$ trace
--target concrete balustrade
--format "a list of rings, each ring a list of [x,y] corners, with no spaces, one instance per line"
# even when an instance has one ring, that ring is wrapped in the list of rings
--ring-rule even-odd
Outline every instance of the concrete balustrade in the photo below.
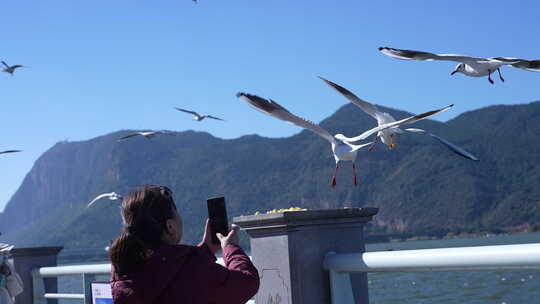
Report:
[[[33,270],[46,266],[57,266],[57,256],[63,247],[41,247],[39,248],[14,248],[11,252],[15,268],[15,269],[21,277],[24,287],[24,291],[16,297],[16,303],[34,303],[34,291],[41,292],[42,296],[45,292],[46,289],[48,292],[57,293],[57,277],[44,279],[39,282],[34,282],[32,274]],[[58,302],[53,299],[46,303],[50,303],[54,304]]]
[[[363,230],[364,226],[378,212],[378,208],[348,208],[329,210],[314,210],[255,215],[235,217],[234,222],[245,230],[250,237],[252,261],[259,271],[261,278],[261,286],[255,298],[255,303],[262,303],[327,304],[331,302],[331,291],[328,273],[322,267],[326,254],[331,251],[339,253],[361,253],[365,251],[365,246]],[[352,274],[348,286],[352,286],[352,295],[357,303],[368,303],[368,296],[367,277],[365,273]]]

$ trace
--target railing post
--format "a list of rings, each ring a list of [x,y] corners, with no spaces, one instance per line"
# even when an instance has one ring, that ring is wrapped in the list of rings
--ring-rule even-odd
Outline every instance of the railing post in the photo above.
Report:
[[[33,304],[46,304],[47,302],[45,298],[44,297],[45,291],[45,287],[43,278],[40,277],[38,273],[38,269],[34,269],[32,272],[32,284]]]
[[[353,289],[351,283],[350,276],[350,272],[338,272],[331,270],[329,271],[330,287],[332,304],[354,304],[354,296],[352,291]],[[336,252],[330,252],[326,255],[334,255]]]
[[[33,271],[38,268],[48,266],[57,266],[57,255],[63,247],[39,247],[37,248],[14,248],[11,252],[15,268],[23,282],[24,291],[16,297],[16,303],[31,303],[38,304],[34,302],[34,284]],[[43,280],[42,285],[35,287],[55,293],[57,292],[57,278],[47,278]],[[47,303],[57,304],[57,300],[48,300]]]
[[[96,275],[94,274],[85,274],[87,273],[83,274],[83,281],[85,300],[85,304],[92,304],[91,293],[92,292],[91,287],[91,282],[96,280]]]
[[[377,212],[378,208],[348,208],[331,210],[313,210],[234,217],[234,222],[247,231],[250,237],[252,259],[261,277],[261,285],[255,299],[255,303],[306,304],[326,304],[331,303],[331,293],[329,273],[323,269],[323,262],[327,253],[332,251],[338,253],[365,252],[365,246],[363,235],[363,227]],[[364,272],[350,275],[354,303],[368,304],[367,276]],[[342,276],[336,279],[346,278]]]

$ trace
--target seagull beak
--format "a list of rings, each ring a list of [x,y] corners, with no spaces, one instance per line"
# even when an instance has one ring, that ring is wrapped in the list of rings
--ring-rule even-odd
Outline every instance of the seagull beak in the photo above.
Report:
[[[391,149],[393,149],[397,147],[397,144],[393,143],[394,144],[390,144],[389,147]]]
[[[453,75],[459,71],[457,70],[453,70],[455,71],[452,71],[450,75]]]

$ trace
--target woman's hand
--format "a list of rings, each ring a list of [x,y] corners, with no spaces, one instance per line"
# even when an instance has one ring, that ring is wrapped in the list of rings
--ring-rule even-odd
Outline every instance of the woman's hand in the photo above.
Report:
[[[221,249],[220,243],[213,243],[212,240],[212,233],[209,219],[206,220],[205,229],[202,242],[208,246],[212,252],[213,253],[215,253]]]
[[[221,244],[221,248],[224,249],[227,245],[232,244],[238,245],[239,243],[239,237],[237,233],[239,229],[238,225],[232,224],[229,232],[227,236],[223,236],[220,232],[216,234]]]

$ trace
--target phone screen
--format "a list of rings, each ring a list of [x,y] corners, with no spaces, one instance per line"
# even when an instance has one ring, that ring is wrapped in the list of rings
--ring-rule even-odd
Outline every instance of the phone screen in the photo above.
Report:
[[[219,241],[216,235],[218,232],[225,236],[229,233],[228,225],[227,212],[226,213],[225,198],[223,197],[217,197],[215,198],[211,198],[207,200],[208,215],[210,222],[212,233],[212,242],[216,244],[220,242]]]

